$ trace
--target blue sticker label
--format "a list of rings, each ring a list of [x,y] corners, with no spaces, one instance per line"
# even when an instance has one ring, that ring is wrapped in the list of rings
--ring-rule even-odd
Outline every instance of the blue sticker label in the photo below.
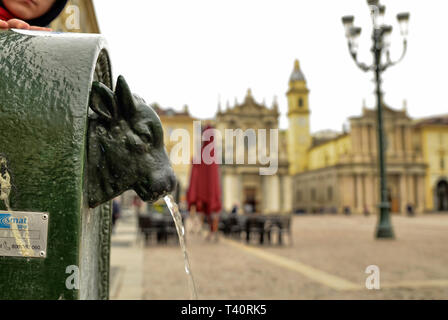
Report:
[[[28,219],[27,217],[21,218],[12,217],[11,214],[0,214],[0,229],[11,229],[11,223],[15,223],[17,226],[18,230],[26,230],[28,226]]]
[[[10,229],[10,224],[9,220],[11,216],[10,214],[0,214],[0,229]]]

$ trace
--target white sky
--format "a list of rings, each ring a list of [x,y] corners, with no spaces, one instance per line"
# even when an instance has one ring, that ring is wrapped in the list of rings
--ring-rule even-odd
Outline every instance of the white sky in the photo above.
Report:
[[[374,107],[372,73],[364,73],[356,67],[349,55],[341,19],[343,15],[355,15],[355,25],[362,27],[359,57],[364,61],[371,63],[371,25],[369,11],[365,0],[167,0],[160,1],[134,0],[94,0],[101,31],[108,41],[115,80],[120,73],[126,78],[132,90],[150,103],[157,102],[162,106],[181,110],[184,104],[188,105],[193,116],[200,118],[212,118],[216,112],[219,95],[224,108],[228,99],[232,106],[236,97],[240,103],[250,87],[256,100],[271,105],[273,96],[277,96],[280,107],[282,129],[287,127],[287,103],[285,94],[295,58],[299,59],[310,90],[311,132],[326,129],[340,130],[346,118],[361,114],[363,98],[369,107]],[[396,14],[405,11],[411,12],[407,55],[402,62],[386,71],[383,85],[386,103],[394,108],[402,108],[403,98],[407,100],[408,112],[413,118],[448,113],[448,103],[446,97],[448,62],[448,18],[448,0],[381,0],[386,6],[386,22],[394,27],[391,52],[394,59],[401,55],[402,45]]]

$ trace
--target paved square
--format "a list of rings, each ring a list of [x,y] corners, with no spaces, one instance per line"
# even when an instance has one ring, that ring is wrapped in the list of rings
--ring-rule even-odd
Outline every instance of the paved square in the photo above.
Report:
[[[192,270],[196,283],[199,299],[448,299],[448,215],[434,215],[414,217],[393,216],[392,221],[396,236],[396,240],[375,240],[374,235],[376,217],[319,215],[313,216],[293,216],[293,245],[275,246],[247,245],[243,242],[221,237],[219,242],[206,242],[203,236],[187,234],[187,243]],[[143,252],[142,299],[190,299],[182,254],[178,245],[173,242],[167,245],[152,245],[140,247]],[[377,265],[380,271],[380,290],[367,290],[365,284],[368,275],[365,271],[368,265]]]

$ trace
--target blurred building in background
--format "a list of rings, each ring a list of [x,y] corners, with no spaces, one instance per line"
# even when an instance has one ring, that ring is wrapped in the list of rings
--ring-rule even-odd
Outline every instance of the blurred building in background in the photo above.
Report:
[[[376,111],[363,106],[361,116],[349,118],[350,129],[344,129],[341,133],[326,131],[311,134],[309,128],[309,118],[308,91],[305,78],[296,60],[289,84],[288,99],[288,116],[289,120],[288,139],[288,150],[290,165],[290,172],[293,177],[293,210],[299,212],[312,212],[376,213],[379,196],[379,180],[377,170],[377,138]],[[410,206],[415,213],[448,210],[448,171],[445,164],[445,160],[448,150],[448,117],[433,117],[420,121],[413,120],[407,113],[405,101],[402,110],[396,110],[384,105],[384,112],[388,192],[391,212],[405,214]]]
[[[350,117],[350,131],[342,133],[334,137],[313,137],[308,153],[308,166],[304,171],[296,175],[294,180],[295,192],[295,207],[309,212],[340,212],[347,211],[351,213],[375,213],[379,197],[379,180],[377,172],[377,149],[376,110],[364,108],[361,117]],[[411,120],[405,110],[393,110],[385,105],[384,110],[384,117],[387,146],[387,177],[389,200],[391,207],[391,212],[400,213],[405,213],[408,205],[412,205],[416,212],[423,212],[425,203],[424,193],[424,181],[426,168],[421,151],[412,143],[416,139]]]
[[[243,143],[238,143],[236,137],[230,146],[226,138],[223,150],[223,160],[227,153],[233,155],[232,163],[223,162],[221,166],[221,179],[223,194],[223,206],[226,211],[230,211],[237,204],[241,212],[249,211],[266,214],[278,214],[291,213],[291,188],[286,149],[285,133],[280,131],[278,154],[275,152],[271,153],[270,146],[271,136],[270,129],[278,129],[278,120],[279,116],[278,105],[275,99],[270,109],[263,103],[258,103],[254,98],[249,88],[242,104],[236,103],[231,108],[229,104],[223,112],[219,107],[215,120],[215,127],[224,135],[226,129],[241,130],[246,136]],[[279,166],[274,175],[260,175],[260,168],[270,166],[261,164],[258,157],[260,153],[276,157]],[[259,132],[260,128],[266,130],[266,143],[259,143]],[[236,162],[238,152],[244,156],[244,163],[240,164]],[[253,130],[255,139],[249,139],[249,130]]]
[[[172,166],[178,180],[178,184],[175,197],[177,201],[185,201],[185,197],[189,182],[191,166],[191,155],[193,155],[194,139],[193,129],[194,121],[198,120],[190,115],[188,108],[189,107],[185,105],[182,111],[176,111],[171,108],[162,108],[157,104],[153,104],[152,106],[159,116],[163,125],[164,135],[164,143],[166,147],[168,155],[170,155],[174,146],[180,142],[181,137],[178,134],[176,140],[173,134],[175,130],[179,129],[188,134],[189,140],[189,158],[190,164],[184,161],[174,162],[172,159]],[[175,156],[181,156],[180,154]]]
[[[287,93],[289,126],[287,130],[279,130],[278,169],[275,175],[263,176],[259,174],[260,163],[249,164],[247,151],[257,149],[256,144],[247,139],[244,146],[245,158],[244,164],[222,164],[221,177],[224,210],[229,211],[237,204],[242,212],[248,207],[263,214],[297,212],[325,212],[376,213],[378,201],[377,148],[377,134],[375,110],[362,106],[362,116],[349,118],[350,129],[345,128],[340,132],[326,130],[311,134],[310,121],[309,90],[298,60],[296,60],[290,79]],[[436,211],[448,211],[448,115],[430,117],[422,119],[413,119],[408,115],[405,103],[400,110],[384,105],[388,192],[392,212],[405,214],[410,205],[416,213]],[[278,129],[278,106],[276,100],[270,109],[263,103],[257,103],[249,89],[244,101],[231,107],[227,105],[224,111],[219,107],[215,118],[201,121],[203,126],[211,124],[223,133],[225,129],[257,130],[267,129],[267,148],[269,148],[269,129]],[[50,25],[54,30],[67,32],[100,33],[92,0],[70,0],[61,15]],[[193,123],[197,119],[191,116],[186,106],[180,113],[171,108],[164,109],[154,103],[154,108],[159,115],[163,124],[165,144],[169,155],[177,141],[169,140],[175,129],[185,129],[190,135],[190,154],[193,155],[194,142]],[[173,168],[178,179],[177,200],[183,202],[188,187],[191,164],[183,162],[179,164],[173,163]],[[234,160],[237,152],[234,142]]]
[[[287,138],[287,146],[289,166],[289,173],[293,176],[306,170],[308,166],[308,151],[312,143],[312,139],[310,131],[310,113],[308,95],[309,97],[309,90],[307,86],[305,77],[300,67],[299,61],[297,59],[294,64],[294,68],[289,80],[289,90],[287,91],[288,111],[288,116],[289,124]]]
[[[448,211],[448,113],[447,115],[430,117],[424,119],[416,120],[414,125],[414,129],[417,138],[414,143],[421,153],[424,161],[427,166],[425,176],[425,202],[427,211]]]

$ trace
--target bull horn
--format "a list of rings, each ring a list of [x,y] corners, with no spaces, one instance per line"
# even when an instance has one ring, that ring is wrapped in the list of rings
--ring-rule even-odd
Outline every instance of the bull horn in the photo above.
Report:
[[[125,119],[130,119],[136,113],[136,109],[134,101],[133,96],[126,81],[123,76],[120,75],[117,80],[117,84],[115,92],[116,97],[118,102],[119,108]]]

